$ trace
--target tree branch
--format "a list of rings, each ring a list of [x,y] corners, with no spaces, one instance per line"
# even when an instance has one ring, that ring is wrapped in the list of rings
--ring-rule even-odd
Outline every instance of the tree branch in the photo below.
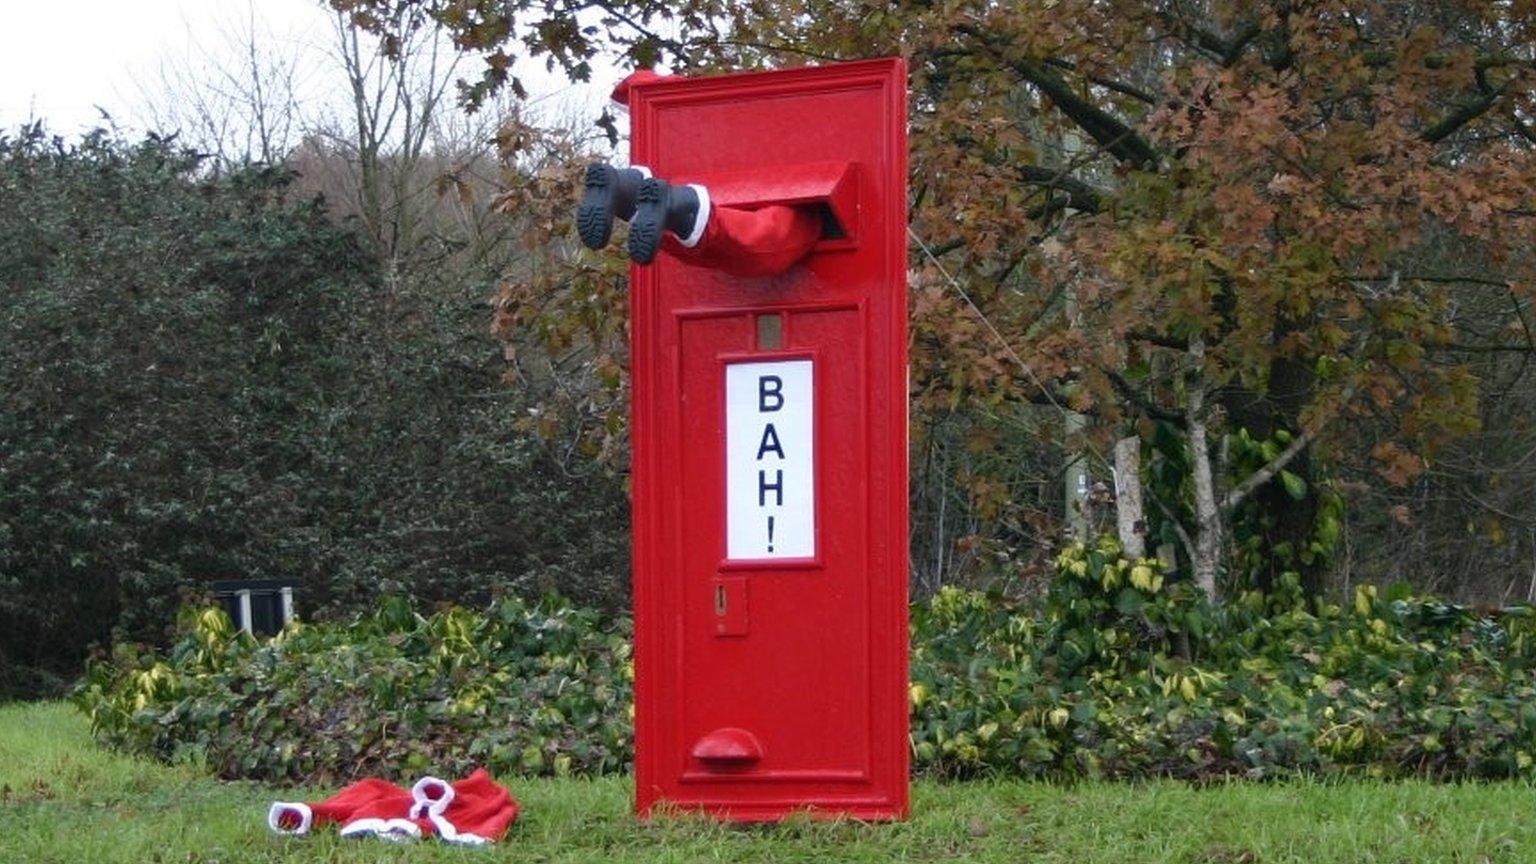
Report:
[[[1187,424],[1186,415],[1182,412],[1170,410],[1157,405],[1146,398],[1118,371],[1105,370],[1106,375],[1118,393],[1146,416],[1172,424],[1180,428],[1185,428]]]
[[[1336,411],[1314,423],[1312,427],[1295,436],[1289,445],[1267,464],[1230,489],[1221,502],[1222,515],[1229,514],[1253,492],[1273,479],[1307,447],[1314,441],[1317,435],[1336,415]],[[1354,391],[1354,385],[1346,389],[1339,402],[1340,406],[1348,402]]]
[[[1248,21],[1227,40],[1215,33],[1192,23],[1169,12],[1164,12],[1159,15],[1164,24],[1177,31],[1182,31],[1177,35],[1191,37],[1194,45],[1217,58],[1223,67],[1229,67],[1239,59],[1246,48],[1262,31],[1261,24],[1257,19]]]
[[[1513,112],[1511,112],[1511,119],[1514,130],[1523,138],[1532,144],[1536,144],[1536,131],[1517,117],[1513,116]]]
[[[1104,193],[1085,182],[1075,178],[1065,176],[1066,168],[1056,169],[1035,165],[1020,165],[1017,170],[1022,179],[1033,185],[1066,192],[1069,197],[1068,204],[1081,212],[1094,213],[1101,213]]]
[[[1438,143],[1479,117],[1487,113],[1508,88],[1508,82],[1463,103],[1435,124],[1421,132],[1420,137],[1429,144]]]
[[[1169,336],[1149,331],[1133,330],[1126,333],[1126,338],[1147,343],[1155,346],[1182,351],[1188,350],[1189,344],[1187,339]]]
[[[1151,106],[1157,105],[1160,101],[1150,92],[1125,82],[1091,73],[1082,72],[1076,64],[1067,60],[1056,58],[1047,58],[1044,63],[1055,68],[1081,75],[1090,82],[1109,90],[1132,98]]]
[[[1195,544],[1180,520],[1175,516],[1157,493],[1155,485],[1149,485],[1150,498],[1166,520],[1172,525],[1187,554],[1192,558],[1195,553]],[[1176,562],[1167,562],[1175,566]]]
[[[1250,22],[1234,35],[1227,49],[1222,55],[1222,66],[1231,67],[1242,55],[1248,45],[1256,39],[1263,31],[1260,22],[1256,20]]]
[[[1082,97],[1059,75],[1042,62],[1027,58],[1013,58],[1008,56],[1010,45],[999,40],[999,35],[970,24],[958,24],[952,32],[975,39],[998,59],[1053,102],[1056,108],[1075,123],[1088,135],[1119,161],[1129,166],[1150,169],[1159,161],[1157,151],[1129,125]]]
[[[1315,439],[1315,432],[1310,430],[1294,437],[1291,443],[1271,461],[1228,491],[1222,502],[1222,513],[1226,514],[1232,511],[1253,492],[1273,479]]]
[[[1447,344],[1426,346],[1427,349],[1439,352],[1464,353],[1536,353],[1536,346],[1528,345],[1478,345]]]
[[[1088,135],[1119,161],[1136,168],[1151,169],[1159,162],[1157,151],[1132,128],[1099,107],[1082,98],[1058,75],[1041,64],[1025,59],[1012,62],[1012,68],[1025,80],[1032,84],[1044,95],[1051,99],[1057,109],[1078,125]]]
[[[1522,67],[1536,70],[1536,61],[1508,54],[1482,54],[1473,59],[1473,69],[1480,71],[1505,67]],[[1399,58],[1398,52],[1389,50],[1368,51],[1360,55],[1363,63],[1368,67],[1379,68],[1396,64]],[[1424,68],[1434,70],[1447,69],[1457,60],[1448,54],[1427,54],[1423,60]]]
[[[1391,282],[1402,281],[1447,284],[1469,284],[1508,289],[1512,286],[1509,281],[1476,276],[1449,274],[1384,274],[1380,275],[1355,274],[1347,276],[1348,280],[1358,282]]]

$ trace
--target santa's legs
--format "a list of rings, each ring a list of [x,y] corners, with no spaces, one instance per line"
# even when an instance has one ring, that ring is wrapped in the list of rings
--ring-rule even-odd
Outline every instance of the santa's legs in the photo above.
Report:
[[[638,263],[647,264],[653,260],[661,245],[664,232],[669,232],[688,246],[697,244],[710,217],[710,207],[707,188],[696,185],[673,185],[657,178],[648,178],[640,184],[637,205],[631,223],[627,247],[630,257]]]
[[[600,249],[607,245],[611,236],[612,224],[615,217],[628,222],[634,214],[637,196],[642,181],[651,175],[644,167],[619,168],[603,163],[594,163],[588,166],[584,183],[585,191],[577,212],[578,232],[584,244],[593,249]]]
[[[806,256],[821,237],[822,217],[812,207],[772,205],[750,210],[712,205],[707,187],[698,184],[674,185],[636,169],[616,169],[600,163],[589,167],[586,194],[576,216],[583,242],[591,248],[602,248],[611,236],[611,218],[627,219],[631,223],[627,252],[639,264],[650,264],[660,249],[685,262],[740,276],[766,276],[779,274]]]

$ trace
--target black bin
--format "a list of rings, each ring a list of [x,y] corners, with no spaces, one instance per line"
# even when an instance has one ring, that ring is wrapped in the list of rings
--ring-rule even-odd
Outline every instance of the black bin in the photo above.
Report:
[[[277,634],[294,616],[294,599],[299,582],[295,580],[270,579],[266,580],[222,580],[211,583],[214,594],[237,627],[258,636],[271,636]]]

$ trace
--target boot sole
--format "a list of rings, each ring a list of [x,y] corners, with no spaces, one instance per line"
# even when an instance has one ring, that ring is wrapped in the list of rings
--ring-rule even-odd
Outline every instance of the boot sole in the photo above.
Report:
[[[653,178],[648,178],[642,183],[638,192],[636,211],[631,220],[627,249],[632,260],[642,265],[652,262],[658,252],[666,214],[666,204],[661,183]]]
[[[577,222],[578,232],[584,245],[595,250],[604,248],[611,238],[613,217],[613,202],[617,180],[617,170],[605,163],[595,163],[588,166],[585,181],[585,193],[577,212]]]

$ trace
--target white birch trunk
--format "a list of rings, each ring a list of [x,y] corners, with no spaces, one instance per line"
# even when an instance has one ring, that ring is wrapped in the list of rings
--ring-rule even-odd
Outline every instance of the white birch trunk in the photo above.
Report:
[[[1193,370],[1186,376],[1188,437],[1193,474],[1196,518],[1196,535],[1192,558],[1193,575],[1197,585],[1213,603],[1217,599],[1216,579],[1224,547],[1223,538],[1222,509],[1217,499],[1207,434],[1207,421],[1204,402],[1204,380],[1200,370],[1204,357],[1203,339],[1197,337],[1191,340],[1190,351]]]
[[[1117,533],[1121,544],[1124,556],[1131,559],[1146,557],[1145,529],[1145,518],[1139,472],[1140,439],[1133,435],[1119,439],[1115,444],[1114,453]]]

